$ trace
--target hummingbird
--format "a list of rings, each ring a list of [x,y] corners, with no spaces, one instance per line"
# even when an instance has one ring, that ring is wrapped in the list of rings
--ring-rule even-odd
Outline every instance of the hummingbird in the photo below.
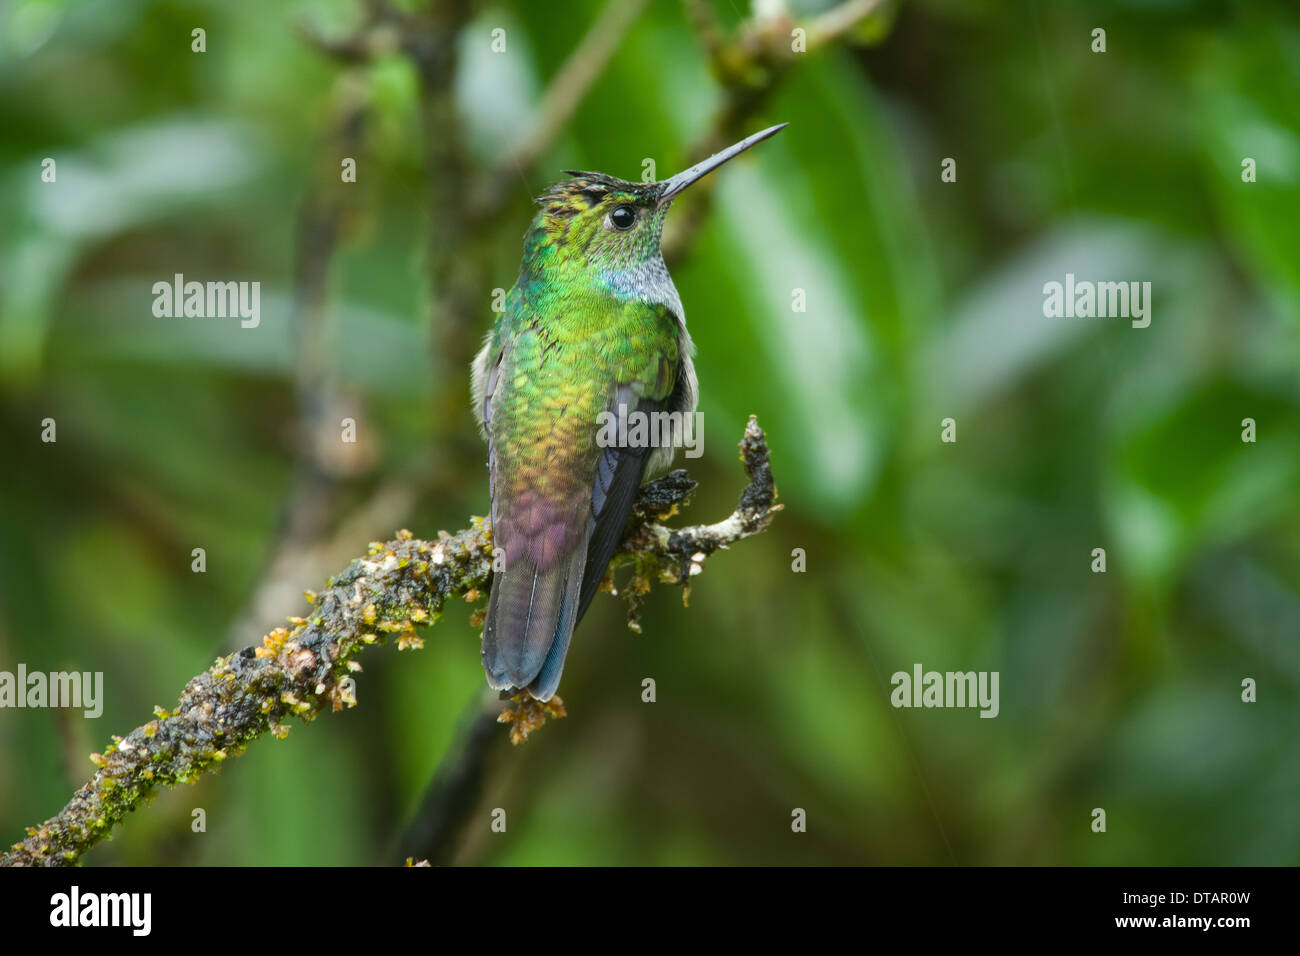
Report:
[[[662,258],[661,235],[669,205],[692,183],[786,126],[782,123],[751,135],[667,180],[630,182],[601,173],[565,170],[569,178],[548,188],[535,202],[539,207],[525,236],[519,275],[472,369],[473,404],[488,446],[492,533],[497,563],[484,621],[481,656],[489,685],[510,695],[526,690],[535,700],[549,701],[558,687],[572,633],[599,588],[645,474],[668,466],[682,437],[676,424],[697,409],[698,387],[681,300]],[[677,412],[671,440],[655,446],[645,435],[610,434],[637,420],[633,413]]]

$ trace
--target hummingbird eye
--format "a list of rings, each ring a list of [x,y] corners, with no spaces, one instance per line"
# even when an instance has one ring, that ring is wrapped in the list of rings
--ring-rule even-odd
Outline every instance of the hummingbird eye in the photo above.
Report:
[[[620,205],[610,212],[610,220],[614,227],[620,230],[626,230],[630,228],[635,224],[637,217],[636,212],[631,206],[625,205]]]

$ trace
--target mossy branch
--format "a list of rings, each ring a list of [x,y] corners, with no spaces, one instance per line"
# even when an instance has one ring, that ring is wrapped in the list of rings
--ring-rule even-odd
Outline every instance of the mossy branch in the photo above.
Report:
[[[351,674],[361,669],[355,659],[366,646],[395,638],[400,648],[422,646],[417,627],[434,624],[449,598],[476,600],[489,583],[492,563],[491,530],[482,519],[473,519],[470,528],[425,542],[404,531],[387,543],[372,543],[367,556],[355,560],[318,595],[308,594],[312,613],[268,634],[260,644],[219,659],[210,669],[189,680],[174,710],[155,709],[156,718],[90,757],[99,769],[58,814],[36,827],[0,858],[3,865],[73,865],[157,789],[195,781],[264,734],[287,735],[290,717],[309,721],[324,709],[339,710],[356,704]],[[752,416],[739,447],[749,481],[733,514],[719,523],[672,529],[658,523],[677,510],[697,485],[680,470],[643,486],[616,561],[636,564],[633,611],[651,577],[686,585],[711,553],[764,530],[778,509],[764,433]],[[520,740],[547,715],[518,699],[501,715],[513,720],[512,737]]]

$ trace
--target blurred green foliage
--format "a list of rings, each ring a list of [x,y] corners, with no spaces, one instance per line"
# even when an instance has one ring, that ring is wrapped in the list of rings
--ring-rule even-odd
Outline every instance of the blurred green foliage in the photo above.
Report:
[[[832,50],[797,60],[762,120],[791,128],[719,176],[717,204],[675,276],[698,347],[706,457],[689,465],[703,485],[685,518],[712,521],[728,512],[741,481],[732,448],[750,411],[767,427],[785,510],[768,533],[712,560],[684,609],[671,588],[654,594],[638,637],[622,628],[620,603],[602,597],[578,631],[561,690],[572,714],[506,755],[457,860],[504,863],[1294,864],[1300,861],[1300,495],[1300,21],[1292,4],[1132,0],[1003,3],[911,0]],[[342,32],[359,14],[344,0],[289,3],[0,0],[0,668],[103,670],[107,704],[98,722],[54,711],[0,711],[0,839],[53,814],[92,768],[84,756],[145,719],[221,652],[262,572],[293,477],[294,369],[305,345],[290,323],[297,215],[320,167],[333,168],[330,101],[347,81],[293,29],[302,18]],[[194,788],[163,795],[88,859],[109,863],[310,864],[384,862],[483,681],[468,607],[443,618],[420,653],[376,652],[363,662],[358,709],[262,743]],[[322,360],[333,384],[359,402],[373,459],[344,482],[339,506],[355,506],[387,478],[440,472],[405,524],[426,537],[488,508],[483,456],[447,459],[449,424],[434,413],[438,374],[432,359],[416,77],[395,54],[360,72],[371,109],[359,161],[358,202],[331,267]],[[671,173],[722,102],[699,42],[677,3],[657,0],[640,19],[536,174],[518,182],[512,221],[490,248],[499,287],[512,284],[531,195],[569,166],[638,178],[644,156]],[[601,3],[515,3],[483,4],[461,39],[458,95],[476,164],[499,159]],[[153,318],[151,285],[174,275],[262,282],[262,324]],[[889,675],[919,662],[931,670],[999,670],[1002,714],[891,708]],[[1153,282],[1152,323],[1042,317],[1042,285],[1065,277]],[[352,554],[395,529],[374,526],[348,544]],[[487,831],[494,806],[509,808],[508,834]],[[742,5],[716,2],[716,17],[734,28]],[[1259,703],[1240,703],[1242,678],[1259,681]],[[958,443],[939,442],[939,421],[957,419]],[[792,808],[808,810],[808,833],[790,833]],[[208,810],[208,833],[190,833],[194,806]],[[656,677],[658,703],[641,703],[642,677]],[[1090,832],[1092,808],[1108,810],[1108,833]],[[193,27],[207,29],[207,53],[189,52]],[[57,158],[58,184],[40,182],[45,156]],[[57,444],[39,441],[43,418],[58,420]],[[207,573],[190,573],[193,547],[207,549]],[[507,29],[507,54],[489,51],[493,28]],[[957,183],[940,182],[943,158],[957,159]],[[807,549],[807,573],[791,573],[793,548]],[[1107,573],[1089,571],[1095,547],[1107,549]],[[1242,183],[1242,158],[1258,162],[1258,182]],[[1107,53],[1089,50],[1096,26],[1107,29]],[[1239,440],[1245,417],[1256,419],[1259,441]],[[828,7],[794,2],[796,21]]]

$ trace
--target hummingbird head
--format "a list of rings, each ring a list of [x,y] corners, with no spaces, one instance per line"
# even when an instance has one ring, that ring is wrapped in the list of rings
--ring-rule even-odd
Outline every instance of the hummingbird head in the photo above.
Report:
[[[565,170],[573,178],[557,183],[536,199],[539,209],[525,242],[524,271],[539,274],[569,265],[579,267],[620,294],[646,295],[645,283],[667,280],[660,247],[664,218],[673,199],[689,186],[719,166],[782,129],[786,124],[776,125],[749,137],[668,179],[641,183],[623,180],[597,172]]]
[[[625,273],[660,257],[659,246],[667,205],[658,203],[663,185],[657,182],[639,183],[621,180],[598,172],[566,171],[573,177],[551,187],[535,201],[541,208],[535,218],[529,239],[538,239],[536,251],[554,266],[566,261],[600,274]]]

